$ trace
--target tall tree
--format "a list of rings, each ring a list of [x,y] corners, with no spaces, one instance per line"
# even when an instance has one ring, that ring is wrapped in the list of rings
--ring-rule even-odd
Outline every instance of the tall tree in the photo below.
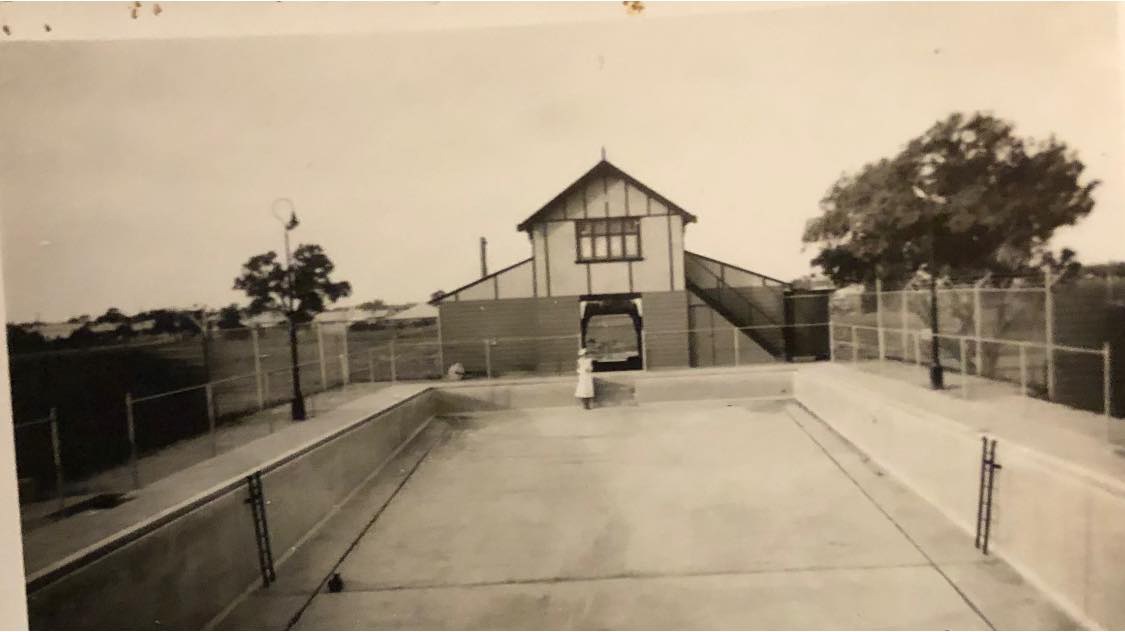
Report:
[[[821,249],[812,261],[838,284],[871,283],[875,278],[902,283],[928,267],[932,253],[938,277],[993,275],[1000,279],[1052,267],[1061,272],[1077,267],[1073,251],[1052,252],[1047,244],[1057,227],[1074,224],[1092,211],[1097,181],[1081,182],[1084,166],[1067,146],[1053,137],[1044,142],[1015,136],[1012,124],[989,115],[977,113],[972,115],[956,114],[938,122],[896,155],[865,166],[858,174],[842,176],[821,200],[822,214],[809,222],[802,240]]]
[[[351,294],[351,285],[345,281],[336,282],[329,278],[335,266],[319,245],[299,245],[293,254],[292,264],[288,274],[284,264],[273,251],[253,256],[243,265],[241,275],[235,279],[233,289],[244,291],[250,299],[248,310],[252,315],[267,312],[281,312],[294,323],[306,323],[332,303]]]
[[[336,282],[330,278],[334,265],[319,245],[300,245],[290,258],[288,232],[299,226],[294,212],[285,227],[286,261],[284,266],[273,251],[251,257],[243,266],[242,274],[234,280],[234,289],[244,291],[251,300],[248,310],[252,315],[270,311],[284,313],[288,321],[292,384],[294,395],[291,404],[291,413],[294,421],[304,420],[306,415],[300,381],[297,341],[297,325],[311,320],[329,304],[352,293],[350,284],[344,281]]]
[[[1043,141],[1015,136],[1012,124],[987,114],[953,114],[911,141],[896,155],[865,166],[858,174],[842,176],[821,200],[822,214],[808,223],[802,241],[820,247],[813,262],[838,285],[861,283],[869,287],[878,279],[895,286],[926,279],[931,291],[931,300],[913,302],[912,307],[936,333],[939,314],[936,288],[965,277],[990,279],[993,286],[1008,287],[1020,276],[1049,270],[1060,276],[1073,276],[1080,267],[1074,250],[1051,251],[1048,243],[1057,228],[1076,223],[1092,211],[1097,181],[1082,182],[1084,167],[1071,149],[1053,137]],[[945,310],[962,334],[973,325],[973,306],[969,296],[947,295]],[[995,309],[995,336],[1000,336],[1025,314],[1029,305],[1004,302]],[[933,337],[931,381],[940,386],[939,338]],[[986,372],[995,363],[999,349],[992,345],[983,356]]]

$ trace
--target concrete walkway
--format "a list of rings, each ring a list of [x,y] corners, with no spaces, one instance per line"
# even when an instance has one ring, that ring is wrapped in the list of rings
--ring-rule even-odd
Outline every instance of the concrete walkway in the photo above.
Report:
[[[855,382],[884,400],[930,411],[1011,444],[1022,446],[1046,457],[1055,459],[1079,475],[1113,481],[1117,487],[1125,486],[1125,421],[1021,395],[1017,386],[982,378],[947,374],[946,389],[939,392],[928,390],[928,368],[891,361],[853,363],[842,362],[806,366],[800,370],[833,372],[845,379]]]
[[[827,427],[787,402],[656,404],[582,411],[571,407],[462,415],[434,425],[382,475],[361,492],[279,570],[279,583],[248,596],[221,625],[225,628],[374,629],[805,629],[894,629],[1071,628],[1075,626],[1003,564],[979,554],[968,537],[898,483],[883,474]],[[329,594],[322,583],[333,569],[343,576],[344,590]]]
[[[286,403],[224,423],[217,427],[214,443],[209,435],[203,435],[180,441],[139,457],[139,469],[142,486],[151,484],[190,467],[240,447],[291,425],[289,405]],[[72,506],[97,494],[133,492],[134,488],[132,466],[125,464],[104,471],[82,480],[68,482],[66,504]],[[390,383],[360,383],[319,393],[306,395],[306,405],[311,419],[361,395],[379,390]],[[58,499],[21,505],[21,522],[25,533],[38,529],[58,519],[54,514],[59,510]]]
[[[305,422],[279,422],[273,433],[253,435],[265,430],[265,422],[260,419],[229,429],[220,435],[220,455],[211,459],[209,438],[204,437],[185,442],[142,462],[142,478],[153,482],[138,490],[130,490],[127,502],[111,509],[86,511],[48,524],[24,534],[23,547],[25,571],[30,581],[66,564],[179,507],[207,494],[212,490],[292,451],[360,421],[383,409],[424,390],[429,384],[359,384],[317,395],[316,414]],[[105,485],[117,485],[116,489],[129,489],[128,469],[106,474]],[[263,413],[275,415],[285,414],[283,408]]]

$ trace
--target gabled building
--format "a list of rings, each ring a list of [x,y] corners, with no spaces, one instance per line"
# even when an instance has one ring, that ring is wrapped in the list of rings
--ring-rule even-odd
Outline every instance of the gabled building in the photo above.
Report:
[[[443,365],[461,362],[469,372],[564,372],[573,369],[577,348],[585,346],[595,354],[598,370],[722,365],[791,358],[797,350],[790,334],[794,319],[785,297],[791,290],[786,282],[685,250],[685,233],[697,217],[604,159],[516,226],[530,241],[530,257],[451,291],[431,302],[438,307]]]

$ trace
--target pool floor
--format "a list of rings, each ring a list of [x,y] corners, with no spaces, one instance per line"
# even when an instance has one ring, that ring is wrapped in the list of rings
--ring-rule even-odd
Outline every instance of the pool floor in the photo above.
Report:
[[[433,424],[431,445],[394,487],[373,485],[341,510],[341,519],[357,526],[314,537],[311,550],[337,551],[354,544],[338,567],[344,590],[303,595],[297,588],[264,590],[248,599],[226,626],[273,627],[253,612],[276,607],[301,612],[296,629],[712,629],[716,628],[835,629],[843,628],[984,629],[991,627],[1066,628],[1074,625],[1008,569],[973,549],[972,541],[813,418],[796,414],[793,402],[771,402],[694,402],[594,409],[558,408],[493,412],[446,418]],[[294,574],[316,565],[296,561]]]

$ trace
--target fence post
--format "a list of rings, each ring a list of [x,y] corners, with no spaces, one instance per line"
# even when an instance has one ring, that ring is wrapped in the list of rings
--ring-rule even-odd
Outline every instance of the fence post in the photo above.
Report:
[[[914,332],[914,339],[915,361],[916,365],[921,365],[921,330]]]
[[[389,342],[390,364],[390,374],[391,382],[393,383],[397,382],[397,366],[396,361],[395,340],[393,339]]]
[[[835,357],[835,346],[834,325],[832,322],[830,316],[829,321],[828,329],[829,339],[829,358],[830,362],[834,362],[836,358]]]
[[[740,366],[740,331],[737,327],[733,327],[732,330],[733,344],[734,366]]]
[[[885,361],[885,343],[883,313],[883,301],[882,280],[877,278],[876,281],[876,318],[878,338],[878,356],[880,361]]]
[[[1049,269],[1045,273],[1045,287],[1044,291],[1045,301],[1045,317],[1046,323],[1045,327],[1046,343],[1047,389],[1048,401],[1055,401],[1056,389],[1054,347],[1054,318],[1053,275]]]
[[[341,354],[337,357],[339,357],[340,368],[342,377],[342,386],[346,386],[349,382],[348,365],[348,358],[345,354]]]
[[[321,383],[321,390],[327,390],[327,376],[325,354],[323,342],[323,334],[322,323],[318,322],[314,326],[316,331],[316,335]]]
[[[256,325],[251,331],[254,359],[254,369],[256,378],[256,382],[258,405],[259,411],[264,410],[265,403],[263,379],[261,361],[260,344],[258,327]]]
[[[439,316],[437,324],[438,332],[438,338],[437,342],[438,346],[438,365],[439,363],[438,371],[439,379],[444,377],[446,369],[444,362],[444,343],[439,310]]]
[[[141,485],[139,466],[138,453],[135,434],[135,424],[132,398],[130,393],[125,393],[125,399],[127,430],[127,434],[130,447],[130,463],[133,482],[135,489],[140,489]]]
[[[269,371],[264,371],[262,375],[264,388],[266,394],[266,398],[268,398],[270,384],[269,377]],[[267,415],[268,425],[268,431],[271,435],[275,430],[274,415]]]
[[[961,373],[962,396],[967,399],[968,393],[968,380],[967,351],[966,338],[962,336],[963,337],[959,337],[959,349]]]
[[[484,345],[485,354],[486,372],[486,377],[491,380],[492,376],[491,355],[491,344],[490,340],[486,339],[483,341]]]
[[[1103,390],[1104,408],[1105,416],[1109,419],[1112,415],[1112,379],[1111,344],[1106,340],[1103,344]]]
[[[852,362],[854,363],[858,361],[858,353],[857,332],[857,328],[854,324],[851,327],[851,336],[852,358]]]
[[[367,352],[368,359],[369,379],[371,383],[375,383],[375,368],[374,355],[375,347],[368,347]]]
[[[61,513],[66,508],[66,499],[64,491],[64,476],[62,468],[57,409],[52,407],[49,414],[49,420],[51,439],[53,463],[55,472],[56,494],[58,498],[59,510]]]
[[[345,385],[350,384],[350,361],[348,339],[349,324],[345,322],[343,330],[342,343],[342,355],[344,359],[342,366],[342,380]]]
[[[213,384],[209,383],[205,385],[208,415],[209,434],[213,457],[218,455],[216,429],[216,418],[214,404]]]
[[[909,334],[908,331],[908,302],[910,293],[904,289],[899,292],[900,300],[900,317],[902,333],[902,345],[903,361],[907,363],[908,359]]]
[[[1027,384],[1027,370],[1026,343],[1021,342],[1018,347],[1019,351],[1019,361],[1020,377],[1021,395],[1026,397],[1028,393]]]
[[[982,349],[983,327],[983,312],[981,300],[981,285],[983,279],[974,284],[973,292],[974,314],[975,352],[976,372],[978,376],[983,375],[983,356]]]

